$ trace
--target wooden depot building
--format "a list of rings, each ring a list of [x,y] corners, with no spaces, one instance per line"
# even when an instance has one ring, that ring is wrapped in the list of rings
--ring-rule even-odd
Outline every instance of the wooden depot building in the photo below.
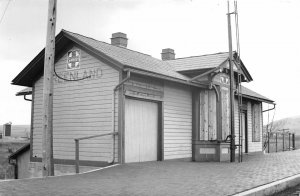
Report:
[[[228,138],[230,134],[230,109],[228,63],[229,53],[227,52],[182,58],[175,58],[174,49],[163,49],[161,54],[162,60],[150,56],[127,48],[128,37],[123,33],[112,33],[111,44],[100,41],[68,31],[62,30],[56,37],[55,68],[53,100],[53,148],[55,167],[56,171],[63,170],[68,166],[74,170],[75,158],[75,139],[102,134],[109,134],[102,137],[93,137],[80,140],[79,149],[80,166],[91,167],[97,167],[115,163],[122,163],[171,160],[177,159],[195,161],[228,161],[230,156],[230,144]],[[29,170],[32,174],[41,170],[42,146],[42,129],[44,49],[13,79],[11,84],[32,87],[31,133]],[[242,126],[241,132],[244,153],[262,151],[262,102],[273,104],[273,101],[249,89],[242,86],[240,92],[236,97],[235,110],[235,121],[236,143],[238,143],[240,122]],[[239,75],[241,82],[252,82],[252,77],[242,62],[237,60],[238,56],[234,53],[234,71],[236,87]],[[241,119],[238,118],[238,95],[242,97],[241,110]]]

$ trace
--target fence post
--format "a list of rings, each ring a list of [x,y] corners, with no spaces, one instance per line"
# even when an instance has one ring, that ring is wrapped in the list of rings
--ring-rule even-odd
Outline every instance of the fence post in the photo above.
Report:
[[[284,147],[285,144],[284,141],[285,140],[284,133],[285,132],[282,133],[283,139],[283,152],[284,150],[285,145]]]
[[[293,150],[295,150],[295,134],[296,133],[292,134],[292,142]]]
[[[75,165],[76,173],[79,173],[79,140],[77,139],[75,139]]]
[[[289,152],[290,150],[290,140],[291,138],[290,137],[291,133],[289,133]]]
[[[270,132],[267,132],[268,142],[268,153],[270,153]]]
[[[276,131],[276,138],[275,136],[276,140],[276,153],[277,151],[277,141],[278,133]]]

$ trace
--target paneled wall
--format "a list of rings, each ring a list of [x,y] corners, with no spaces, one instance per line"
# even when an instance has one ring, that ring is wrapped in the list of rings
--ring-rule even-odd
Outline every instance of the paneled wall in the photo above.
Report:
[[[199,103],[200,109],[200,113],[199,134],[200,140],[206,140],[204,141],[212,140],[216,140],[217,138],[217,114],[216,109],[217,111],[217,106],[216,93],[212,90],[201,90],[200,93],[199,99],[200,105]]]

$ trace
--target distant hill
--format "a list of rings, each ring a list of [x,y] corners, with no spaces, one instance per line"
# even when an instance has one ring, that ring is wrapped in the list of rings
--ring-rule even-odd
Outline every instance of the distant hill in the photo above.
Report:
[[[273,122],[272,131],[276,131],[284,129],[290,129],[290,131],[294,132],[298,135],[300,135],[300,116],[293,116],[295,117],[291,117],[278,120]]]
[[[11,137],[29,137],[30,135],[30,125],[16,125],[12,124],[11,131]],[[3,125],[1,125],[0,128],[0,133],[2,133],[3,129]]]

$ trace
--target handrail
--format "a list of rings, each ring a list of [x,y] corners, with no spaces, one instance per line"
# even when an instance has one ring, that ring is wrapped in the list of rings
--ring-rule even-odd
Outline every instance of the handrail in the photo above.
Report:
[[[79,138],[75,138],[74,141],[75,139],[75,165],[76,173],[79,173],[79,141],[82,140],[94,138],[99,137],[111,135],[114,136],[118,134],[117,132],[113,132],[109,133],[103,134],[98,134],[96,135],[83,137]],[[113,140],[115,139],[113,136]]]

